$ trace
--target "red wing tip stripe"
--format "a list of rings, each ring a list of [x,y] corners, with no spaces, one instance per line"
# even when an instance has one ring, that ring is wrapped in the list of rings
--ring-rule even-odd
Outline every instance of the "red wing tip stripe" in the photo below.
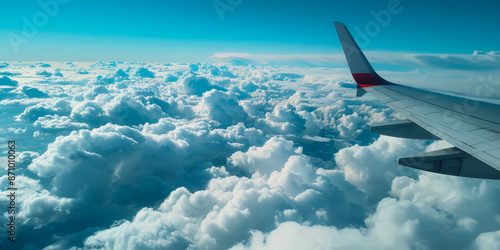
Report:
[[[374,75],[370,73],[355,73],[357,74],[352,74],[356,82],[360,87],[365,88],[363,87],[368,87],[380,85],[385,85],[389,84],[385,81]]]
[[[359,87],[363,88],[376,86],[378,85],[368,84],[358,84]]]

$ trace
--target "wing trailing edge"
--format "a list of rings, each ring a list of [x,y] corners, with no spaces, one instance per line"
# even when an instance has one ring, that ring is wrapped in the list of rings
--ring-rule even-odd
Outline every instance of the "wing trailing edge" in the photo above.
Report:
[[[455,147],[427,152],[407,157],[399,158],[398,160],[398,164],[408,167],[426,171],[448,175],[487,179],[500,179],[500,171],[499,171]]]
[[[375,125],[370,127],[370,131],[379,134],[394,137],[410,139],[433,140],[440,140],[440,138],[431,133],[409,120],[404,120],[400,121],[396,121],[382,124]]]

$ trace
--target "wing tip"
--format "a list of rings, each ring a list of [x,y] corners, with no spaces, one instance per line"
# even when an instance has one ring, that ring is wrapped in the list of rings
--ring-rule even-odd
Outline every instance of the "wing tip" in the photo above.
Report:
[[[394,84],[384,79],[377,74],[373,69],[369,62],[366,58],[347,28],[344,23],[340,22],[334,22],[335,27],[340,40],[343,51],[348,63],[349,68],[356,83],[362,88],[367,87],[382,85],[394,85]]]

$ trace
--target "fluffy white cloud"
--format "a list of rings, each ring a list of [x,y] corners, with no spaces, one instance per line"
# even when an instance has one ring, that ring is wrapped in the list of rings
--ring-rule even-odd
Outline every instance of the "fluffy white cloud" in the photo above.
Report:
[[[342,149],[335,155],[335,161],[346,174],[346,180],[354,184],[358,187],[368,192],[369,196],[375,201],[379,200],[383,197],[387,196],[390,190],[393,179],[400,175],[408,175],[415,176],[414,170],[405,167],[399,166],[396,161],[397,157],[409,156],[423,151],[425,147],[425,142],[417,140],[403,139],[381,136],[374,142],[368,146],[364,146],[356,145]]]
[[[177,182],[187,185],[188,177],[198,179],[199,183],[192,183],[193,187],[203,185],[204,175],[203,170],[211,167],[213,163],[224,162],[227,156],[240,149],[248,147],[249,141],[260,140],[252,136],[263,136],[253,129],[247,129],[242,126],[228,128],[228,130],[218,130],[210,131],[207,124],[203,122],[184,124],[176,124],[165,120],[158,124],[144,126],[144,132],[124,126],[108,125],[91,131],[87,130],[74,131],[70,135],[57,138],[55,142],[51,144],[46,152],[34,160],[28,168],[42,178],[50,179],[52,184],[52,191],[59,195],[74,197],[85,187],[95,189],[104,185],[130,185],[129,192],[145,178],[156,177],[169,186],[175,186]],[[94,176],[94,180],[90,181],[86,178],[79,178],[83,175]],[[211,147],[217,153],[204,151],[206,147]],[[126,198],[117,195],[115,191],[116,198]]]
[[[127,214],[134,213],[142,207],[165,198],[171,190],[184,185],[194,190],[202,188],[210,178],[228,175],[227,171],[214,169],[212,163],[223,164],[232,153],[247,148],[250,143],[262,143],[264,136],[260,131],[246,128],[242,125],[232,126],[226,129],[211,130],[206,122],[187,122],[163,119],[157,124],[146,124],[142,131],[124,126],[107,125],[98,129],[76,131],[67,136],[59,137],[51,144],[46,152],[39,156],[35,153],[20,156],[24,161],[34,160],[27,168],[37,175],[32,178],[39,178],[44,187],[30,188],[35,192],[28,196],[21,209],[21,213],[28,226],[46,223],[56,225],[55,230],[62,230],[68,222],[74,223],[73,229],[83,230],[89,226],[105,226]],[[65,123],[59,122],[55,125],[61,126]],[[205,149],[210,147],[214,152]],[[46,232],[52,231],[45,227]]]
[[[35,67],[48,68],[52,67],[51,65],[46,63],[40,62],[34,64],[30,67]]]
[[[133,125],[143,124],[147,122],[156,122],[160,117],[161,119],[163,113],[161,109],[158,105],[149,103],[144,103],[140,96],[138,97],[131,94],[123,94],[116,96],[112,99],[106,100],[99,100],[96,102],[104,103],[103,110],[106,114],[110,118],[112,122],[120,124]],[[102,99],[106,99],[104,96]]]
[[[233,93],[229,93],[223,92],[216,90],[212,90],[204,93],[199,109],[205,109],[205,112],[207,112],[209,117],[225,126],[236,124],[240,122],[244,122],[248,119],[248,115],[241,105],[236,97]]]
[[[84,123],[77,123],[73,122],[70,118],[66,116],[50,115],[46,115],[46,116],[38,118],[36,122],[33,123],[34,127],[40,127],[46,130],[47,130],[73,129],[88,128],[88,125]]]
[[[223,90],[224,89],[216,85],[211,84],[207,78],[198,76],[197,75],[189,74],[183,80],[183,85],[185,90],[187,94],[192,95],[202,96],[203,94],[204,93],[209,91],[213,89]]]
[[[101,62],[97,62],[91,65],[91,67],[96,68],[112,68],[117,67],[117,63],[113,61],[105,62],[99,61]]]
[[[43,71],[39,71],[36,75],[48,77],[52,76],[53,74],[45,70],[41,70]]]
[[[173,74],[169,73],[165,78],[165,80],[163,80],[167,83],[174,82],[176,82],[179,78]]]
[[[234,53],[216,53],[210,58],[217,62],[230,64],[238,66],[246,66],[251,64],[258,65],[275,65],[277,64],[281,65],[305,67],[306,66],[324,66],[329,67],[342,65],[346,59],[341,55],[282,55],[260,54]]]
[[[292,155],[296,155],[301,153],[301,149],[293,149],[293,143],[282,138],[273,137],[261,147],[252,146],[247,152],[237,152],[230,157],[231,164],[248,175],[258,172],[260,174],[268,176],[275,171],[279,171]]]
[[[27,96],[29,98],[48,98],[49,96],[48,94],[39,90],[39,89],[26,86],[24,86],[21,88],[21,92]]]
[[[17,86],[18,84],[18,82],[13,80],[6,76],[2,76],[4,77],[0,78],[0,85],[5,86]]]
[[[19,73],[14,73],[6,71],[2,71],[1,70],[0,75],[7,76],[16,76],[21,74]]]
[[[156,94],[148,89],[142,89],[132,90],[120,93],[112,93],[104,86],[94,87],[94,88],[75,99],[83,101],[75,103],[69,116],[73,119],[78,122],[86,123],[93,127],[101,126],[110,123],[126,125],[139,125],[147,122],[154,123],[164,116],[164,112],[171,114],[177,112],[176,103],[172,101],[168,102],[158,99]]]
[[[36,121],[40,117],[48,115],[68,115],[71,111],[71,103],[65,100],[61,100],[52,104],[46,103],[37,104],[37,105],[26,108],[23,113],[18,116],[18,120],[27,121]]]
[[[134,75],[137,76],[145,78],[155,78],[155,74],[146,68],[142,67],[134,70]]]
[[[279,225],[278,228],[268,234],[264,234],[259,231],[253,231],[250,241],[246,244],[241,243],[231,248],[232,250],[255,249],[312,249],[316,250],[331,249],[383,249],[383,246],[378,242],[365,239],[363,233],[356,229],[346,229],[340,230],[334,227],[323,226],[319,225],[312,226],[302,225],[295,222],[286,222]]]
[[[274,230],[267,234],[257,231],[253,232],[251,240],[245,244],[241,243],[231,249],[288,249],[297,247],[299,249],[417,249],[454,248],[463,248],[468,246],[470,239],[470,222],[466,220],[454,221],[447,214],[426,205],[412,203],[408,201],[400,201],[390,198],[384,198],[378,205],[375,213],[369,216],[365,221],[366,227],[358,228],[348,227],[344,228],[321,226],[313,226],[289,222],[281,224]],[[490,249],[495,246],[495,232],[479,236],[475,243],[484,249]]]
[[[473,246],[475,249],[479,249],[483,250],[492,249],[496,248],[500,243],[500,229],[499,231],[482,233],[482,234],[477,237],[474,242]]]
[[[126,246],[134,248],[152,248],[175,249],[180,247],[196,249],[203,248],[216,249],[229,247],[248,238],[251,230],[269,232],[274,229],[276,224],[289,220],[315,224],[334,224],[344,225],[362,218],[363,210],[359,203],[365,199],[365,195],[343,179],[343,173],[334,170],[314,169],[306,156],[299,153],[294,156],[286,157],[285,162],[266,162],[266,167],[277,163],[281,166],[268,177],[261,175],[256,170],[251,178],[231,176],[211,179],[206,189],[192,193],[183,187],[172,192],[166,200],[156,209],[144,208],[136,214],[133,220],[122,222],[114,227],[98,232],[86,240],[86,247],[122,248]],[[260,149],[271,158],[280,154],[280,145],[276,145],[276,139],[270,139],[271,143],[267,143]],[[262,163],[253,161],[257,166]],[[260,157],[255,155],[249,157]]]
[[[392,182],[391,194],[401,200],[411,201],[413,203],[424,204],[437,210],[442,211],[451,216],[455,220],[462,223],[471,234],[469,237],[475,236],[481,231],[485,232],[497,230],[500,225],[500,202],[496,202],[495,197],[500,194],[500,186],[494,181],[481,180],[465,178],[460,178],[426,173],[420,175],[417,180],[406,177],[398,177]],[[476,209],[477,204],[483,204],[480,210]]]

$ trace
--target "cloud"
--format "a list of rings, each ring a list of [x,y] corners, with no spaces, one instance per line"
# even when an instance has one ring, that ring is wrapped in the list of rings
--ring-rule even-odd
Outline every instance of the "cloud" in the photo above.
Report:
[[[35,154],[28,168],[48,189],[39,186],[32,195],[26,197],[32,202],[26,202],[20,213],[33,225],[44,224],[57,225],[52,230],[61,230],[70,224],[74,230],[83,230],[88,227],[111,225],[114,220],[119,220],[123,215],[134,213],[147,204],[153,204],[167,197],[171,190],[184,186],[195,190],[203,187],[211,177],[228,175],[227,171],[214,169],[212,163],[223,164],[233,152],[247,148],[251,142],[258,142],[264,140],[261,132],[254,129],[248,129],[241,125],[230,127],[224,130],[210,130],[207,123],[180,123],[174,120],[163,120],[157,124],[146,125],[142,131],[123,126],[109,124],[98,129],[74,131],[70,135],[58,137],[48,148],[46,152],[39,156]],[[45,116],[36,121],[35,126],[47,126],[51,129],[57,129],[61,126],[76,126],[67,117]],[[21,230],[27,234],[31,232],[28,226]],[[205,151],[207,147],[212,148],[214,152]],[[41,220],[42,212],[48,214]],[[52,229],[45,228],[46,233],[50,233]],[[66,217],[78,215],[71,220]],[[42,211],[37,207],[44,207]]]
[[[115,81],[115,79],[112,75],[111,77],[97,76],[96,81],[93,83],[96,85],[100,85],[113,84]]]
[[[257,136],[264,136],[253,129],[247,129],[241,125],[223,130],[210,131],[206,123],[175,124],[167,120],[163,120],[159,123],[144,126],[144,132],[129,127],[109,124],[94,130],[83,130],[75,131],[65,137],[58,137],[54,143],[50,144],[46,152],[34,160],[28,168],[42,178],[48,178],[52,181],[53,190],[56,194],[75,197],[81,188],[86,187],[89,180],[81,177],[82,185],[75,185],[75,180],[79,178],[84,171],[86,176],[94,174],[101,176],[90,183],[97,186],[139,183],[142,178],[154,176],[169,182],[168,186],[173,185],[176,181],[185,182],[189,179],[182,180],[184,175],[195,175],[202,174],[198,178],[207,178],[201,173],[204,169],[212,166],[211,162],[224,162],[229,155],[238,150],[247,147],[250,141],[259,140]],[[56,116],[44,123],[45,119],[39,119],[36,124],[45,125],[64,126],[69,118]],[[212,147],[217,153],[203,151],[206,147]],[[143,176],[135,181],[133,176]],[[100,184],[101,180],[109,179]],[[74,126],[74,123],[66,123]],[[145,169],[144,164],[148,165]]]
[[[199,70],[199,64],[194,64],[190,63],[189,65],[188,63],[188,69],[191,71],[195,72]]]
[[[91,67],[96,68],[110,68],[117,67],[117,63],[113,61],[108,62],[104,62],[100,61],[101,62],[97,62],[91,65]]]
[[[35,74],[41,76],[49,77],[53,75],[52,73],[48,72],[45,70],[41,71],[40,71]]]
[[[97,86],[90,89],[84,94],[83,97],[88,100],[95,100],[95,98],[99,95],[104,94],[108,94],[110,93],[108,89],[106,87],[102,86]]]
[[[99,75],[93,83],[95,85],[105,85],[112,84],[116,82],[121,82],[129,79],[129,74],[122,69],[117,69],[113,74],[109,74],[105,76]],[[142,72],[141,74],[145,75],[144,76],[144,77],[148,77],[153,76],[150,78],[154,78],[154,73],[150,72]],[[80,74],[84,74],[84,72],[79,72]]]
[[[139,68],[134,71],[134,75],[145,78],[155,78],[155,74],[147,69],[142,67],[140,68]]]
[[[246,245],[241,243],[231,248],[232,250],[255,249],[384,249],[380,245],[380,243],[366,240],[361,232],[356,229],[346,229],[340,230],[334,227],[323,226],[319,225],[312,226],[302,225],[295,222],[286,222],[279,225],[278,228],[267,234],[257,231],[252,232],[252,237]],[[376,246],[374,243],[378,243]]]
[[[67,212],[74,204],[72,199],[62,198],[54,196],[40,185],[40,181],[29,178],[23,175],[18,175],[15,182],[18,189],[16,192],[16,224],[16,233],[25,235],[31,239],[38,236],[46,236],[51,235],[50,231],[44,230],[48,224],[53,227],[57,227],[60,231],[60,222],[65,220],[67,216]],[[29,244],[40,243],[47,245],[51,243],[48,241],[42,238],[35,241],[31,240],[21,240],[17,238],[15,243],[25,246]],[[1,191],[0,205],[7,207],[10,201],[7,195],[9,191]],[[8,176],[5,175],[0,178],[0,186],[7,187],[9,184]],[[3,216],[0,219],[2,225],[0,227],[3,231],[7,231],[6,225],[9,217]],[[7,242],[5,238],[1,244],[7,244],[12,242]],[[18,223],[22,221],[24,223]]]
[[[294,222],[289,222],[281,224],[274,230],[267,235],[255,230],[251,239],[246,245],[241,243],[232,249],[286,249],[291,246],[301,246],[308,249],[386,249],[390,248],[405,249],[429,249],[445,247],[462,248],[467,245],[470,235],[468,222],[464,221],[456,222],[449,218],[447,214],[422,204],[416,204],[406,201],[400,201],[390,198],[384,198],[377,206],[376,212],[365,220],[366,228],[353,228],[349,227],[340,229],[336,227],[302,225]],[[485,246],[492,246],[490,242],[486,242]]]
[[[52,104],[44,103],[31,106],[25,109],[24,112],[19,115],[17,119],[23,121],[36,121],[40,117],[48,115],[68,115],[71,111],[71,103],[65,100],[61,100]]]
[[[293,143],[282,138],[273,137],[261,147],[252,146],[247,152],[237,152],[230,157],[230,163],[235,167],[248,175],[258,172],[260,174],[268,176],[275,171],[279,171],[292,155],[297,155],[302,151],[293,148]]]
[[[387,196],[390,190],[393,179],[400,175],[406,175],[415,176],[413,170],[405,167],[399,166],[395,160],[399,157],[407,156],[422,152],[425,147],[425,142],[417,140],[403,139],[381,136],[374,142],[367,146],[356,145],[341,149],[335,156],[335,161],[340,168],[345,172],[347,180],[368,193],[371,199],[375,201]]]
[[[479,228],[476,226],[481,225],[481,230],[488,231],[493,231],[497,229],[500,223],[496,218],[500,218],[500,202],[494,201],[493,197],[500,195],[500,188],[496,182],[476,179],[464,178],[454,178],[449,176],[426,174],[419,175],[418,179],[414,179],[403,177],[398,177],[392,182],[391,194],[399,199],[426,205],[437,209],[451,215],[454,220],[466,222],[470,225],[471,237],[477,235]],[[474,208],[475,204],[489,204],[480,210]],[[437,190],[431,187],[441,187]]]
[[[40,154],[36,152],[32,151],[22,151],[17,157],[17,166],[24,172],[29,172],[27,171],[26,171],[28,166],[32,163],[33,159],[34,159],[40,156]]]
[[[203,95],[203,93],[207,92],[213,89],[219,90],[223,90],[224,89],[219,86],[211,84],[207,78],[198,76],[193,74],[188,74],[183,80],[183,85],[185,90],[187,94],[201,96]]]
[[[65,217],[69,215],[69,211],[73,208],[74,204],[74,200],[69,198],[61,198],[53,196],[46,190],[42,190],[41,192],[37,192],[33,193],[30,197],[23,202],[21,209],[23,212],[21,218],[29,218],[28,224],[39,226],[44,224],[48,224],[62,221]]]
[[[494,100],[499,98],[499,85],[496,80],[500,74],[500,54],[496,51],[487,52],[475,51],[471,54],[419,54],[403,52],[375,51],[364,51],[367,57],[379,74],[390,81],[405,85],[450,93],[477,98],[489,98]],[[347,67],[344,54],[318,55],[286,55],[231,53],[220,53],[212,55],[212,61],[234,65],[262,65],[266,66],[279,65],[284,65],[300,67]],[[477,89],[479,84],[495,91],[477,93]],[[447,88],[451,85],[456,86],[452,89]]]
[[[14,62],[11,71],[22,75],[21,86],[12,91],[3,93],[0,105],[7,106],[3,115],[7,127],[0,129],[1,137],[14,137],[23,144],[18,155],[19,195],[18,234],[24,236],[18,247],[56,249],[83,248],[153,248],[228,249],[298,247],[314,249],[340,248],[344,249],[487,248],[496,244],[500,219],[498,198],[499,186],[494,182],[436,175],[397,166],[396,158],[443,146],[442,143],[398,139],[375,135],[367,130],[370,125],[402,118],[370,95],[354,98],[352,81],[347,69],[307,68],[261,65],[239,66],[216,64],[151,64],[134,62],[118,63],[101,62],[94,64],[77,62],[72,65],[53,62],[54,71],[64,75],[64,83],[52,76],[39,81],[31,79],[41,69]],[[0,178],[0,207],[8,204],[6,189],[9,180],[4,177]],[[46,94],[48,98],[31,98],[21,92],[30,88]],[[154,78],[136,76],[136,71],[142,67],[155,74]],[[0,235],[5,235],[8,217],[0,216]],[[85,69],[88,74],[79,74],[79,69]],[[418,62],[408,56],[404,60]],[[7,239],[1,236],[0,245]]]
[[[36,67],[47,68],[52,67],[51,65],[46,63],[40,62],[38,63],[36,63],[31,66],[32,67]]]
[[[165,78],[165,80],[163,80],[167,83],[174,82],[176,82],[179,78],[173,74],[169,73]]]
[[[275,224],[283,220],[306,221],[315,224],[330,223],[334,222],[342,224],[352,215],[348,212],[361,208],[347,199],[343,192],[351,194],[350,199],[356,197],[361,201],[364,197],[362,192],[354,190],[352,185],[344,181],[340,172],[313,168],[307,157],[300,154],[291,157],[276,171],[268,178],[256,173],[250,178],[232,176],[211,179],[206,189],[192,193],[184,188],[179,188],[171,193],[167,199],[156,209],[145,208],[138,212],[131,221],[125,221],[113,227],[98,232],[84,241],[87,247],[120,248],[126,246],[134,248],[153,248],[174,249],[179,247],[195,249],[202,248],[216,249],[230,247],[249,236],[248,229],[269,232],[275,228]],[[274,146],[264,146],[261,150],[267,150],[271,159],[276,152],[268,148]],[[166,237],[151,237],[154,235],[165,235]],[[362,214],[362,210],[356,211]]]
[[[372,63],[391,64],[406,67],[424,66],[426,68],[436,68],[452,70],[485,70],[498,69],[500,66],[500,53],[496,51],[485,52],[479,51],[475,51],[471,54],[412,54],[400,52],[370,51],[366,51],[366,55]],[[336,67],[345,65],[345,58],[343,54],[317,55],[286,55],[264,54],[232,53],[216,53],[211,57],[213,61],[239,66],[245,66],[250,64],[259,65],[281,65],[305,67],[309,66]]]
[[[435,67],[444,69],[463,70],[485,70],[498,69],[500,66],[500,52],[496,51],[493,51],[485,53],[481,51],[474,51],[473,55],[455,54],[448,55],[446,54],[413,54],[409,56],[417,62],[423,64],[429,67]]]
[[[154,123],[164,116],[163,109],[172,113],[168,103],[156,98],[154,93],[147,89],[142,90],[140,89],[127,91],[119,94],[110,92],[105,86],[98,86],[90,89],[80,97],[82,101],[75,104],[69,116],[76,121],[86,123],[94,127],[104,125],[110,122],[115,124],[128,125],[139,125],[147,122]]]
[[[14,87],[18,85],[18,82],[9,78],[10,77],[4,76],[1,78],[0,79],[0,85],[3,86],[10,86]]]
[[[281,65],[305,67],[308,66],[314,66],[333,67],[341,65],[345,62],[345,58],[341,55],[284,55],[262,54],[233,53],[232,53],[217,53],[211,56],[211,59],[219,63],[225,63],[237,66],[246,66],[251,64],[258,65]]]
[[[147,122],[153,123],[158,121],[161,118],[163,113],[161,109],[157,104],[145,103],[142,101],[140,97],[129,94],[121,94],[111,99],[107,100],[103,106],[103,110],[112,122],[114,123],[130,125],[136,125],[143,124]],[[97,101],[102,103],[105,98]]]
[[[494,249],[500,242],[500,229],[499,231],[482,233],[482,234],[478,236],[475,240],[473,244],[474,249]]]
[[[197,71],[205,73],[210,76],[222,77],[233,78],[237,78],[238,76],[234,74],[231,72],[235,69],[230,66],[226,65],[217,65],[209,64],[203,63],[205,64],[201,64],[193,65],[197,67],[196,70],[190,70],[193,71]]]
[[[127,78],[130,76],[124,71],[122,70],[124,69],[119,69],[115,72],[114,76],[115,74],[115,77],[120,78]]]
[[[86,102],[81,102],[75,105],[71,111],[70,118],[78,122],[86,123],[92,126],[98,126],[106,123],[106,116],[103,109],[98,103],[90,101],[84,101]]]
[[[298,92],[287,100],[284,100],[273,105],[264,100],[269,97],[263,96],[262,102],[249,102],[245,103],[245,107],[248,111],[250,113],[258,117],[254,124],[267,132],[282,134],[300,133],[306,129],[305,125],[307,121],[298,111],[294,105],[290,101],[294,99],[301,92]],[[254,112],[257,110],[270,109],[271,112],[264,113]]]
[[[50,96],[46,93],[39,90],[39,89],[26,86],[24,86],[21,88],[21,92],[24,94],[29,98],[49,98]]]
[[[208,111],[208,116],[212,119],[220,123],[224,126],[233,125],[247,120],[248,115],[241,105],[239,103],[235,95],[231,93],[228,93],[216,90],[212,90],[204,93],[201,104],[201,108],[206,108]]]
[[[84,123],[79,123],[73,122],[70,118],[66,116],[51,115],[47,115],[37,119],[35,123],[32,125],[35,127],[40,127],[45,130],[60,130],[62,129],[67,130],[69,129],[74,130],[82,128],[88,128],[88,125]]]
[[[0,71],[0,75],[9,76],[13,76],[22,75],[19,73],[14,73],[6,71],[2,71],[1,73]]]

